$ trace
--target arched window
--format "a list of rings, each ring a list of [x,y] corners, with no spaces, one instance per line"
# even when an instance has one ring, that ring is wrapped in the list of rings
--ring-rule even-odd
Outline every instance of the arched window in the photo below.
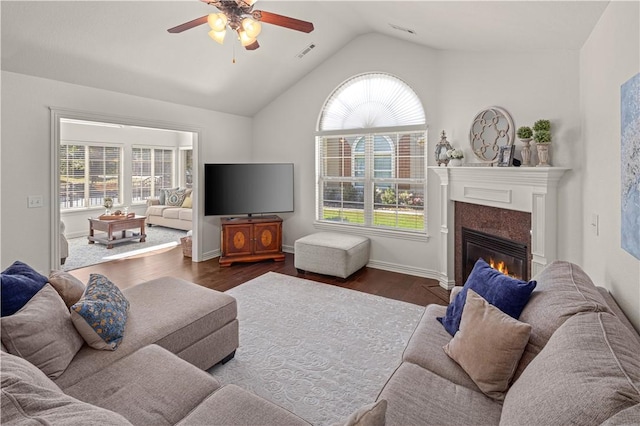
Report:
[[[424,202],[426,187],[426,159],[424,154],[426,137],[426,121],[421,102],[413,90],[401,80],[389,74],[379,73],[368,73],[353,77],[336,88],[326,101],[319,118],[317,137],[317,221],[347,224],[370,227],[396,229],[425,233],[426,227]]]

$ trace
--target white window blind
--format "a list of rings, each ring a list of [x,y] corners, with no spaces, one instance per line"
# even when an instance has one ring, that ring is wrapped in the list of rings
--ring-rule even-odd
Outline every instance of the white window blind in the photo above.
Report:
[[[320,130],[316,139],[317,177],[317,219],[321,221],[426,233],[425,207],[424,203],[426,190],[426,166],[425,147],[426,135],[424,111],[418,98],[410,87],[400,80],[387,74],[373,73],[354,77],[337,88],[327,101],[321,115]],[[338,130],[350,130],[340,135]]]
[[[174,187],[174,166],[175,150],[169,149],[138,147],[132,147],[132,202],[141,202],[152,196],[159,196],[161,189]]]
[[[67,209],[103,206],[105,197],[111,197],[115,205],[121,203],[121,171],[122,148],[118,146],[108,146],[84,144],[60,144],[60,206],[61,210]]]

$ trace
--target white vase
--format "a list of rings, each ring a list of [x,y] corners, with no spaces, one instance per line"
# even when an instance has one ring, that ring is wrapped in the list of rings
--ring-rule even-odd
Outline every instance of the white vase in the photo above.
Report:
[[[453,167],[457,167],[462,166],[462,159],[453,158],[451,159],[450,160],[448,166]]]
[[[523,146],[521,150],[522,162],[521,166],[527,167],[526,166],[531,166],[531,150],[530,146],[531,138],[527,138],[519,140],[522,142]]]
[[[551,144],[541,144],[539,143],[535,146],[537,146],[537,150],[539,162],[538,161],[537,167],[548,167],[550,166],[549,161],[549,152],[548,154],[549,146]]]

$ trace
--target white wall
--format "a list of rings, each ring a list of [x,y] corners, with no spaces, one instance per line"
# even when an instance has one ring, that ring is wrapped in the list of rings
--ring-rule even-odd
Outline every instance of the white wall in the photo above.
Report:
[[[554,164],[575,168],[562,182],[560,192],[561,228],[559,253],[561,257],[577,262],[581,261],[581,214],[580,161],[571,151],[579,142],[579,119],[578,52],[536,52],[493,55],[470,52],[444,52],[409,43],[378,34],[369,34],[357,38],[267,106],[254,117],[254,136],[253,159],[264,161],[293,161],[296,167],[295,214],[285,218],[284,244],[292,246],[295,239],[315,231],[315,166],[314,133],[318,116],[325,100],[340,83],[357,74],[374,71],[388,72],[407,82],[422,100],[429,128],[429,165],[434,165],[432,154],[443,128],[455,146],[464,148],[469,162],[468,133],[472,119],[482,108],[497,105],[509,110],[517,125],[532,124],[537,118],[550,118],[554,125],[554,137],[557,142],[552,149]],[[432,238],[423,242],[372,236],[371,265],[423,276],[437,276],[439,250],[439,181],[431,171],[428,176],[428,232]]]
[[[531,126],[537,119],[550,119],[552,128],[551,165],[571,168],[560,181],[558,192],[558,258],[580,264],[582,260],[582,219],[580,207],[582,202],[581,177],[583,166],[580,132],[579,95],[579,51],[555,51],[510,53],[464,52],[449,51],[442,53],[440,65],[442,86],[440,103],[443,129],[447,130],[448,140],[465,151],[465,161],[477,162],[469,145],[469,134],[471,122],[477,113],[490,106],[500,106],[508,111],[514,122],[514,127]],[[516,157],[521,159],[520,153],[521,143],[516,141]],[[533,160],[538,161],[534,146],[532,154]]]
[[[581,110],[584,153],[584,203],[583,218],[584,248],[584,268],[596,284],[607,287],[638,330],[640,330],[640,261],[621,248],[621,152],[620,89],[622,84],[640,71],[640,4],[636,2],[611,2],[582,49],[580,59],[580,76]],[[600,234],[596,236],[590,225],[592,213],[599,215]]]
[[[1,186],[2,204],[0,212],[0,225],[2,232],[0,267],[4,269],[16,260],[22,260],[43,273],[48,273],[49,268],[50,202],[49,196],[51,175],[50,166],[50,106],[102,114],[118,117],[132,117],[147,121],[178,124],[201,129],[202,137],[198,172],[202,183],[203,164],[207,162],[234,162],[247,161],[250,156],[251,132],[252,122],[250,118],[190,107],[13,73],[2,72]],[[219,220],[205,217],[201,239],[204,253],[214,253],[219,247]],[[45,208],[27,208],[27,195],[43,195]],[[205,188],[198,188],[201,198]]]

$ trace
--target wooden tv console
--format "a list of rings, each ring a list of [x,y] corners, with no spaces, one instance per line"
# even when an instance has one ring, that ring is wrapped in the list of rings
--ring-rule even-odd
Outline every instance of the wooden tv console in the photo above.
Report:
[[[229,266],[235,262],[251,262],[271,259],[277,261],[284,261],[285,256],[282,250],[282,219],[277,216],[261,216],[257,217],[221,218],[221,256],[219,260],[220,266]]]

